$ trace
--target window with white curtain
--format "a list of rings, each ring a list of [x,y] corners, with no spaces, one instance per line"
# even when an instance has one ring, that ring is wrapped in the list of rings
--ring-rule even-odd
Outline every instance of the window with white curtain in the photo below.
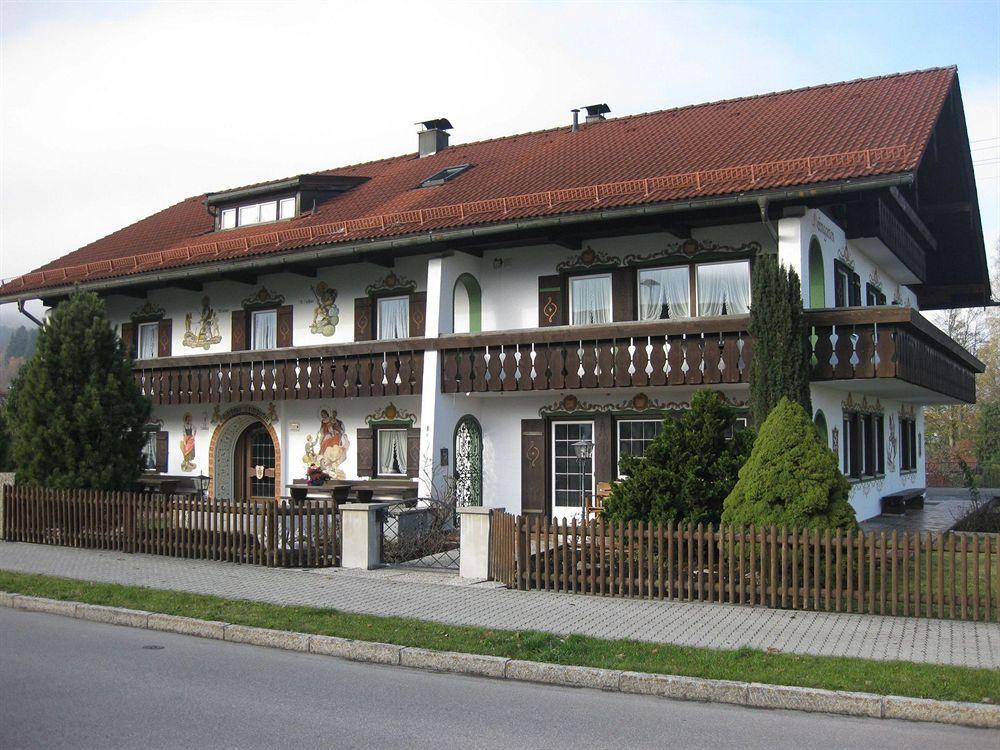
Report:
[[[148,359],[157,357],[158,351],[158,323],[152,322],[139,324],[138,329],[138,346],[137,359]]]
[[[671,319],[691,316],[690,297],[690,269],[687,265],[663,268],[641,269],[638,275],[639,305],[639,320]]]
[[[407,474],[407,459],[406,455],[407,429],[379,429],[376,433],[377,440],[378,466],[378,476],[401,476]]]
[[[609,324],[612,320],[612,284],[610,274],[601,275],[574,277],[570,279],[570,320],[573,325]]]
[[[744,314],[749,311],[750,297],[750,273],[748,261],[701,264],[696,267],[696,286],[698,316],[706,316]]]
[[[145,437],[142,449],[142,468],[145,470],[155,470],[157,465],[156,447],[157,439],[157,432],[154,430],[146,430],[144,437]]]
[[[252,313],[252,323],[251,350],[263,350],[276,348],[277,310],[261,310]]]
[[[409,337],[409,297],[392,297],[378,299],[377,318],[377,339],[382,340],[387,340],[405,338]]]

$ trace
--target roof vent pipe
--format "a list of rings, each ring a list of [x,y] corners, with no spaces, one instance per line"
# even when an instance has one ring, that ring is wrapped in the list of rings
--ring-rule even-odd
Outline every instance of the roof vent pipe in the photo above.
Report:
[[[448,147],[449,135],[447,131],[454,128],[447,118],[439,118],[417,123],[422,126],[422,130],[418,132],[418,153],[420,158],[433,155]]]
[[[579,114],[580,110],[577,108],[571,109],[572,115],[572,125],[571,132],[577,132],[579,129]]]
[[[586,106],[584,108],[587,112],[585,122],[588,124],[606,120],[605,115],[610,112],[609,106],[605,103]]]

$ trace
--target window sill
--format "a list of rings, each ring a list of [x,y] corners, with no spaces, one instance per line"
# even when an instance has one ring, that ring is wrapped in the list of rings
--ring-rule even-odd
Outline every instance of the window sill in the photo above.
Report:
[[[880,475],[868,476],[857,478],[848,477],[849,482],[853,485],[865,484],[871,482],[880,481],[885,479],[885,474],[878,474]]]

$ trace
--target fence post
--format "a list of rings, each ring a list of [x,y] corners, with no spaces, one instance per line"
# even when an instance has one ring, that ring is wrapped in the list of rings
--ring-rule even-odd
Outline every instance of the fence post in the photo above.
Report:
[[[494,511],[499,514],[503,512],[504,508],[460,507],[458,511],[460,517],[461,533],[460,556],[460,577],[481,580],[486,580],[490,577],[489,562],[489,553]]]
[[[381,563],[380,545],[381,539],[381,510],[387,506],[381,503],[347,503],[341,506],[342,516],[342,538],[341,563],[342,567],[368,570],[378,567]]]

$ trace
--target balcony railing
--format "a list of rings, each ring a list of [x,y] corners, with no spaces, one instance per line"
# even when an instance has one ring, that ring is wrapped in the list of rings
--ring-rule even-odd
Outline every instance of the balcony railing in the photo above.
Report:
[[[389,396],[419,394],[422,382],[424,340],[407,339],[389,342],[372,342],[316,347],[234,352],[135,361],[134,378],[144,394],[156,405],[268,401],[277,400],[342,398],[362,396]]]

